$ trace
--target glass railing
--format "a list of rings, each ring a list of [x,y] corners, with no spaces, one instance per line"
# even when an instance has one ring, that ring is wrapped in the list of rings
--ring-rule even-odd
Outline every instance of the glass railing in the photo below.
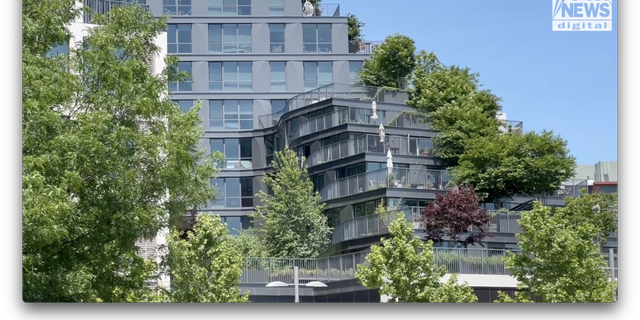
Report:
[[[286,113],[302,108],[327,99],[333,98],[382,102],[404,104],[407,99],[407,94],[403,91],[361,85],[332,83],[295,96],[288,100],[284,109],[276,113],[260,116],[259,120],[261,128],[268,128],[277,125],[281,116]]]
[[[331,182],[319,191],[323,201],[325,201],[382,188],[426,189],[435,190],[445,190],[449,189],[450,177],[447,170],[431,170],[419,169],[397,168],[387,168],[383,169],[364,173],[349,177],[344,178]]]
[[[349,44],[349,53],[354,54],[371,54],[384,42],[382,41],[373,41],[363,40],[361,41],[350,41]]]
[[[339,17],[340,15],[340,5],[338,4],[326,3],[327,4],[323,3],[314,8],[316,9],[314,15],[314,16],[327,17]]]
[[[371,119],[372,110],[369,108],[356,108],[350,107],[350,108],[338,110],[325,115],[310,119],[301,123],[291,135],[291,140],[344,124],[356,124],[373,125],[378,126],[382,123],[384,127],[396,127],[422,129],[429,129],[430,125],[426,120],[425,116],[419,115],[412,112],[407,112],[384,110],[377,110],[378,119]]]
[[[403,207],[395,210],[391,210],[384,214],[375,214],[358,217],[345,221],[335,228],[332,234],[332,245],[345,241],[360,238],[385,234],[389,233],[388,229],[390,225],[401,213],[407,221],[414,222],[418,221],[422,207],[414,207]]]
[[[325,146],[313,152],[306,161],[308,167],[343,158],[363,153],[381,153],[386,154],[389,149],[393,155],[408,155],[429,157],[433,156],[433,147],[430,139],[426,138],[415,138],[395,136],[386,136],[384,142],[380,142],[380,135],[362,135],[357,137]],[[420,150],[420,140],[428,141],[429,147]]]
[[[523,123],[522,121],[508,120],[502,120],[500,121],[504,124],[499,129],[503,132],[510,132],[522,134],[523,132]]]

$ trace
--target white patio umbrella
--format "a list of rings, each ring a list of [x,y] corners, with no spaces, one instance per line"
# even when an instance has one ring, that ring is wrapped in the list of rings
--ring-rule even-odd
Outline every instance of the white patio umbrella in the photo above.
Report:
[[[379,130],[380,142],[384,142],[385,140],[384,141],[385,137],[385,133],[384,130],[385,130],[382,124],[382,122],[379,127]]]
[[[371,119],[374,121],[378,119],[377,113],[376,112],[377,108],[376,103],[374,100],[372,103],[372,112]]]
[[[393,167],[393,162],[392,158],[393,158],[391,153],[390,148],[387,153],[387,166],[388,174],[390,175],[392,173]]]

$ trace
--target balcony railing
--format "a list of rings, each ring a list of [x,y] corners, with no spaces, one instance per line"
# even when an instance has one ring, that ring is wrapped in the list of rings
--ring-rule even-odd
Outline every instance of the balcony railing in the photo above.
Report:
[[[355,273],[359,264],[367,265],[366,258],[368,251],[359,252],[317,259],[256,258],[245,258],[240,281],[245,284],[265,284],[275,281],[281,281],[287,283],[293,283],[293,266],[298,266],[300,283],[307,283],[313,281],[331,282],[343,280],[356,279]],[[436,266],[444,266],[449,273],[465,274],[510,275],[504,260],[510,250],[498,249],[452,248],[435,247],[433,251]],[[618,278],[618,255],[614,254],[614,270],[615,278]],[[602,254],[603,258],[608,262],[608,254]],[[610,270],[607,265],[606,270]]]
[[[417,169],[397,168],[387,169],[388,168],[364,173],[336,180],[325,186],[320,192],[323,201],[325,201],[382,188],[426,189],[435,190],[446,190],[450,181],[448,171],[444,170],[433,170]]]
[[[523,123],[522,121],[508,120],[500,120],[503,122],[503,126],[499,129],[503,132],[510,132],[522,134],[523,132]]]
[[[364,40],[362,41],[350,41],[349,44],[349,53],[356,54],[371,54],[384,42],[382,41],[368,41]]]
[[[316,9],[313,16],[320,17],[339,17],[340,15],[340,5],[338,4],[327,3],[323,3],[321,4],[314,9]]]
[[[288,100],[283,110],[272,114],[259,116],[261,128],[268,128],[277,125],[281,116],[286,113],[308,106],[327,99],[334,98],[353,100],[375,101],[380,102],[396,103],[403,104],[407,99],[407,94],[403,91],[393,91],[388,89],[354,84],[344,84],[332,83],[295,96]]]
[[[363,135],[326,146],[325,146],[313,152],[309,157],[306,162],[309,167],[323,163],[363,153],[381,153],[386,154],[389,149],[393,155],[433,156],[433,147],[430,139],[424,138],[415,138],[395,136],[386,136],[384,142],[380,142],[380,135]],[[420,140],[424,140],[429,142],[428,148],[420,149]]]
[[[83,23],[92,23],[92,14],[106,14],[114,8],[118,7],[122,7],[130,5],[137,3],[144,7],[148,9],[148,5],[139,3],[143,1],[139,2],[135,0],[122,0],[118,1],[112,0],[83,0],[83,7],[87,7],[91,10],[84,12],[83,17]]]
[[[383,215],[375,214],[358,217],[345,221],[335,228],[332,234],[332,245],[345,241],[366,237],[386,234],[390,233],[388,229],[391,224],[399,215],[403,215],[407,221],[413,222],[417,221],[420,216],[420,213],[423,207],[413,207],[405,207],[390,211]]]

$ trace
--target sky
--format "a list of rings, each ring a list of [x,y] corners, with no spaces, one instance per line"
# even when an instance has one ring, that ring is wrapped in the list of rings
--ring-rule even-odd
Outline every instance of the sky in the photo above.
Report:
[[[365,25],[363,32],[365,40],[380,41],[397,32],[413,39],[418,50],[433,51],[442,63],[470,68],[472,72],[477,73],[484,89],[489,89],[502,100],[503,112],[507,113],[507,119],[523,121],[525,131],[552,131],[567,141],[570,152],[580,165],[591,165],[601,161],[617,161],[617,1],[613,1],[613,30],[598,32],[568,32],[552,31],[552,0],[439,0],[397,0],[392,2],[383,0],[325,0],[322,4],[339,3],[341,14],[354,13]]]

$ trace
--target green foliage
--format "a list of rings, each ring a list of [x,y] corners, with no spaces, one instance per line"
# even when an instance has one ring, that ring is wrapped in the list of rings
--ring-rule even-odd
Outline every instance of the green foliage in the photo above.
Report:
[[[155,237],[159,230],[180,219],[187,210],[198,206],[215,197],[209,181],[216,173],[211,159],[195,149],[203,134],[198,113],[199,105],[186,114],[166,96],[167,82],[173,76],[168,68],[156,77],[149,72],[147,57],[160,49],[153,43],[157,35],[166,31],[166,18],[158,19],[137,5],[114,9],[106,16],[92,16],[102,26],[89,30],[78,50],[71,50],[68,56],[46,57],[47,51],[71,37],[66,27],[80,13],[73,10],[74,0],[25,0],[23,4],[23,88],[22,93],[23,127],[23,227],[22,240],[23,262],[23,300],[31,302],[110,302],[155,300],[155,294],[144,283],[156,276],[157,266],[139,256],[135,243],[137,239]],[[168,59],[169,65],[176,59]]]
[[[248,292],[241,296],[239,286],[244,258],[229,239],[226,224],[222,223],[218,215],[199,215],[193,231],[188,231],[187,241],[180,238],[182,232],[174,227],[167,238],[168,253],[166,257],[166,265],[171,278],[171,288],[169,296],[171,302],[220,302],[224,303],[233,302],[248,302]]]
[[[306,165],[301,169],[300,163],[301,161],[291,149],[285,149],[284,151],[275,153],[275,159],[272,163],[275,173],[264,175],[263,181],[273,192],[272,196],[262,190],[256,195],[264,205],[257,206],[255,217],[265,222],[257,233],[263,241],[267,251],[271,257],[290,258],[314,258],[331,243],[329,236],[331,231],[322,212],[325,205],[320,203],[320,195],[315,190],[314,186],[309,177]]]
[[[517,194],[525,195],[544,196],[553,194],[558,188],[560,184],[574,175],[576,165],[575,158],[569,155],[565,141],[551,132],[544,131],[539,134],[532,132],[524,134],[509,133],[490,137],[478,137],[466,142],[465,153],[460,157],[459,166],[451,170],[452,177],[459,183],[466,183],[474,185],[477,192],[486,194],[486,199],[495,203],[498,208],[501,201]]]
[[[366,25],[358,19],[356,15],[350,13],[347,14],[348,24],[348,39],[350,43],[359,43],[363,41],[363,37],[362,30]]]
[[[414,53],[416,49],[414,40],[406,36],[397,33],[387,37],[384,41],[371,55],[370,59],[364,61],[363,68],[359,74],[360,78],[365,85],[379,87],[404,88],[407,83],[408,79],[416,64],[416,57]]]
[[[390,232],[392,237],[388,239],[381,239],[382,246],[374,245],[366,258],[367,264],[358,265],[356,275],[362,285],[370,289],[379,289],[380,295],[385,295],[389,297],[389,302],[477,302],[477,298],[470,287],[466,283],[460,286],[457,282],[457,275],[453,273],[446,283],[439,282],[447,272],[445,267],[437,267],[434,256],[432,242],[423,242],[417,237],[413,235],[413,224],[406,221],[401,215],[393,221]]]
[[[231,246],[240,252],[242,257],[255,257],[253,258],[268,257],[267,252],[265,247],[262,241],[258,236],[256,231],[252,229],[246,230],[241,230],[239,235],[228,235],[228,241],[232,244]]]
[[[616,282],[610,282],[607,263],[601,254],[601,243],[594,237],[616,231],[615,217],[617,213],[617,195],[585,195],[575,199],[567,198],[568,204],[565,208],[558,208],[555,214],[550,215],[550,209],[537,201],[532,211],[523,213],[519,222],[523,230],[523,234],[517,234],[522,252],[510,254],[505,263],[512,274],[519,282],[519,289],[523,291],[512,298],[502,294],[498,300],[502,302],[531,302],[530,293],[535,297],[535,302],[612,302],[614,293],[617,287]]]

